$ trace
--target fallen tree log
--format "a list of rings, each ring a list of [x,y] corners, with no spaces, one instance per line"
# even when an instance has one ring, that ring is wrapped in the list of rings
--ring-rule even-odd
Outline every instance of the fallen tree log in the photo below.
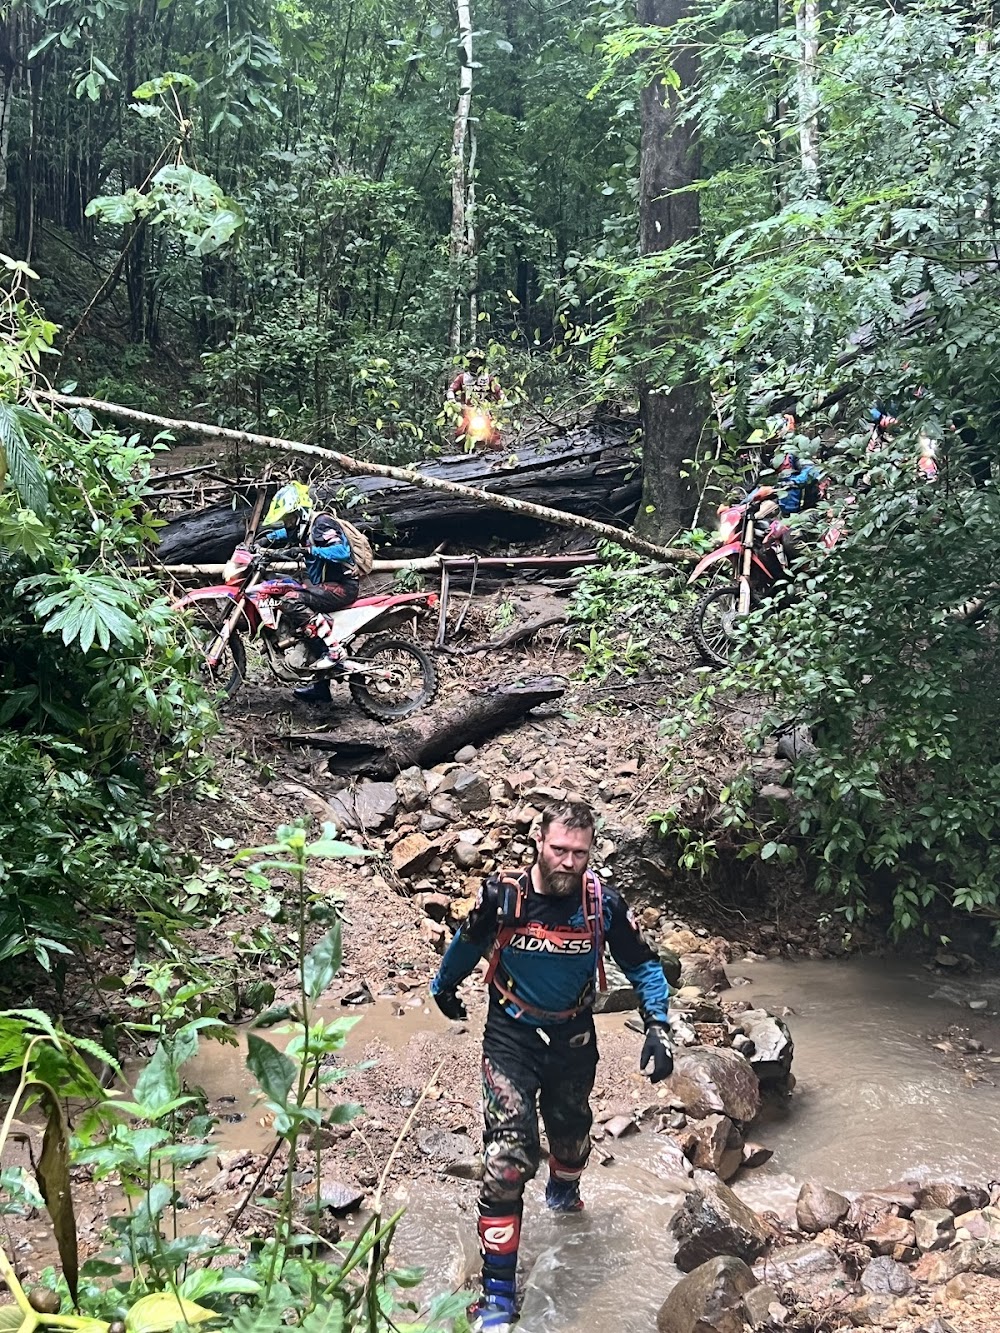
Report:
[[[286,742],[331,751],[329,770],[341,775],[364,775],[386,779],[411,766],[426,767],[451,757],[463,746],[480,742],[522,719],[531,709],[561,697],[569,683],[562,677],[544,676],[508,684],[498,683],[466,697],[462,703],[417,714],[406,722],[390,727],[374,723],[353,722],[335,730],[293,733],[279,738]]]
[[[627,529],[615,527],[609,523],[499,492],[498,488],[504,474],[501,470],[479,488],[432,474],[429,470],[434,464],[405,468],[369,462],[334,450],[287,439],[218,427],[206,423],[158,416],[104,401],[49,391],[39,395],[66,409],[82,409],[158,431],[169,430],[200,438],[266,448],[332,463],[349,475],[380,478],[416,488],[442,492],[452,498],[453,504],[462,503],[489,509],[498,509],[519,517],[590,534],[661,562],[689,560],[691,552],[647,542]],[[170,562],[198,563],[211,558],[206,555],[181,555],[175,551],[169,555]],[[548,464],[547,457],[529,470],[529,475]],[[579,445],[573,445],[573,457],[579,452]],[[242,524],[236,540],[242,535]]]

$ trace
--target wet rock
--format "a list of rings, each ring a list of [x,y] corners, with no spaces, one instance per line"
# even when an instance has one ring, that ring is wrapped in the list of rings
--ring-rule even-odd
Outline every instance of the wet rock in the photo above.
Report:
[[[672,989],[676,988],[680,983],[682,964],[679,956],[661,945],[658,950],[658,955],[664,974],[669,985]]]
[[[482,1160],[469,1158],[451,1163],[443,1167],[443,1175],[450,1177],[465,1180],[478,1181],[483,1178],[484,1170]]]
[[[917,1248],[923,1252],[946,1249],[955,1238],[955,1220],[953,1214],[945,1208],[921,1208],[912,1213],[912,1221],[915,1231],[915,1241]]]
[[[807,1233],[816,1234],[835,1227],[847,1216],[850,1206],[850,1201],[842,1195],[835,1191],[815,1182],[806,1182],[801,1188],[796,1205],[796,1219],[799,1229]]]
[[[468,871],[476,868],[481,864],[482,858],[478,848],[467,843],[459,842],[454,848],[452,852],[453,859],[460,869]]]
[[[938,1181],[919,1187],[915,1192],[919,1208],[925,1210],[946,1209],[956,1216],[976,1208],[982,1208],[990,1202],[986,1191],[976,1188],[971,1188],[954,1181]]]
[[[915,1241],[914,1226],[908,1219],[892,1215],[884,1218],[863,1234],[862,1241],[873,1249],[876,1254],[896,1257],[897,1247],[913,1248]]]
[[[743,1161],[743,1166],[749,1170],[763,1165],[773,1157],[775,1151],[760,1144],[748,1142],[744,1146],[742,1151]]]
[[[358,1210],[365,1198],[362,1190],[339,1179],[324,1177],[319,1185],[319,1200],[320,1206],[328,1209],[336,1215],[341,1215]]]
[[[426,837],[423,833],[415,832],[404,837],[392,847],[391,858],[394,871],[402,878],[411,878],[419,874],[432,862],[439,852],[439,845]]]
[[[401,808],[408,812],[415,812],[423,809],[428,804],[429,796],[422,771],[419,767],[413,766],[401,771],[395,781],[396,792]]]
[[[740,1053],[728,1048],[696,1047],[676,1053],[674,1071],[664,1085],[672,1104],[681,1106],[692,1118],[701,1119],[713,1114],[724,1114],[732,1120],[745,1124],[753,1120],[760,1109],[761,1095],[758,1081],[748,1061]]]
[[[691,1123],[687,1127],[690,1138],[691,1150],[689,1154],[696,1168],[712,1171],[720,1175],[724,1175],[720,1169],[727,1152],[730,1132],[735,1128],[732,1121],[726,1116],[717,1114]],[[739,1163],[742,1164],[742,1153],[739,1152]]]
[[[705,992],[728,988],[729,984],[724,968],[721,963],[702,952],[681,955],[681,972],[679,980],[679,987],[691,986]]]
[[[847,1218],[848,1225],[860,1232],[868,1230],[889,1215],[910,1216],[917,1206],[915,1195],[904,1190],[889,1189],[866,1193],[852,1201]]]
[[[745,1308],[743,1299],[757,1284],[752,1272],[740,1259],[726,1255],[713,1258],[697,1267],[677,1283],[658,1312],[656,1333],[743,1333]]]
[[[678,1144],[672,1140],[667,1140],[658,1153],[653,1165],[656,1174],[667,1180],[676,1180],[686,1192],[687,1186],[682,1184],[693,1175],[693,1166]]]
[[[616,1139],[638,1132],[638,1126],[634,1118],[630,1115],[616,1115],[604,1122],[604,1129],[609,1136]]]
[[[794,1052],[794,1045],[791,1033],[784,1021],[763,1009],[751,1009],[740,1014],[738,1020],[741,1031],[754,1045],[754,1051],[749,1060],[759,1080],[763,1083],[780,1082],[786,1079],[790,1071]]]
[[[689,1272],[712,1259],[721,1256],[733,1256],[748,1262],[763,1253],[769,1238],[769,1232],[762,1220],[726,1185],[707,1172],[695,1171],[695,1189],[685,1196],[682,1206],[670,1221],[670,1231],[677,1240],[675,1264],[683,1272]]]
[[[447,774],[440,790],[441,794],[450,795],[464,814],[487,807],[491,802],[491,796],[489,782],[478,770],[466,767],[460,767]]]
[[[792,1312],[782,1305],[774,1289],[767,1285],[760,1285],[744,1295],[744,1319],[752,1330],[781,1328],[792,1316]]]
[[[874,1295],[895,1297],[907,1295],[915,1288],[915,1281],[908,1269],[887,1256],[880,1256],[873,1259],[862,1274],[861,1284],[864,1291]]]
[[[359,827],[368,832],[377,832],[390,824],[395,816],[398,806],[398,797],[395,785],[389,782],[363,782],[354,791],[354,805]]]
[[[687,929],[678,929],[667,932],[661,939],[661,948],[670,952],[679,958],[686,954],[696,954],[702,952],[703,941]]]
[[[594,1014],[627,1012],[638,1008],[638,997],[625,975],[613,960],[608,959],[606,965],[607,991],[599,992],[595,998]]]
[[[451,1163],[470,1158],[472,1150],[468,1135],[439,1128],[424,1128],[417,1131],[416,1140],[419,1151],[431,1159]]]
[[[453,823],[462,819],[463,811],[457,801],[453,799],[451,795],[446,793],[440,793],[432,796],[429,809],[431,814],[443,819],[448,823]]]
[[[754,1271],[761,1281],[767,1281],[780,1289],[791,1288],[800,1300],[809,1300],[817,1296],[825,1296],[832,1291],[844,1292],[851,1284],[846,1272],[832,1249],[817,1240],[798,1245],[789,1245],[775,1251],[765,1260],[754,1266]]]

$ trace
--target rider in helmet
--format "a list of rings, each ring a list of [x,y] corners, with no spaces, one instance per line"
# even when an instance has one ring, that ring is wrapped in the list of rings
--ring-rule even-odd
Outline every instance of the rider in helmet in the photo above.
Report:
[[[313,684],[295,689],[294,695],[303,702],[317,703],[330,701],[329,675],[342,675],[352,667],[335,635],[328,615],[352,604],[359,595],[359,572],[354,562],[348,537],[332,510],[318,511],[310,487],[298,482],[291,482],[281,487],[273,498],[257,540],[260,546],[289,546],[304,549],[308,583],[281,598],[281,614],[316,652],[310,668],[317,674]]]
[[[467,410],[462,413],[456,432],[456,439],[464,448],[467,432],[471,441],[478,437],[468,431],[470,412],[480,411],[486,413],[487,404],[500,402],[504,396],[499,380],[492,376],[486,366],[486,355],[479,347],[471,347],[465,357],[465,368],[459,372],[449,386],[446,396],[447,401],[456,403]],[[500,436],[490,421],[486,444],[493,445]]]

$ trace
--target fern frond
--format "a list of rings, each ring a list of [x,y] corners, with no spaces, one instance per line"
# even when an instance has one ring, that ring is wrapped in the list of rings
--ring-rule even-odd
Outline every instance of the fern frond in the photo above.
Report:
[[[0,403],[0,489],[9,480],[24,506],[32,510],[40,519],[46,515],[48,503],[48,489],[42,466],[24,431],[21,414],[10,404]]]

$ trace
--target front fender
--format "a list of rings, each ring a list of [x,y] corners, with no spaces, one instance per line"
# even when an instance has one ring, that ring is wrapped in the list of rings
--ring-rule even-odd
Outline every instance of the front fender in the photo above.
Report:
[[[706,569],[722,560],[737,557],[742,548],[741,542],[731,542],[717,548],[703,557],[695,567],[687,582],[689,584],[697,580]]]
[[[240,595],[229,585],[212,585],[190,591],[173,603],[173,609],[182,611],[191,609],[203,602],[237,601]],[[250,631],[255,633],[260,621],[259,611],[248,597],[243,603],[241,615]]]

